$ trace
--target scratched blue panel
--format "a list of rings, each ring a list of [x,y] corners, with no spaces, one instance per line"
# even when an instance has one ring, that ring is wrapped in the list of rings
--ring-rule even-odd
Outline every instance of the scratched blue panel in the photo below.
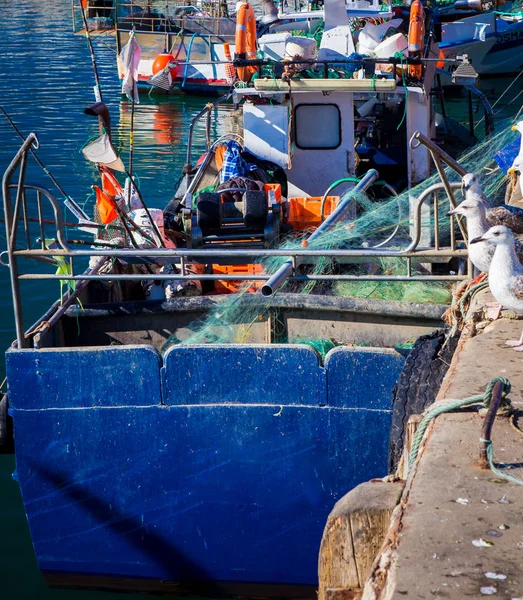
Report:
[[[330,351],[325,360],[325,368],[327,372],[327,399],[329,406],[342,406],[354,408],[392,410],[392,391],[398,379],[405,360],[403,356],[392,349],[376,348],[340,347]]]
[[[156,578],[316,584],[318,548],[326,518],[336,501],[359,482],[386,474],[386,454],[376,450],[388,441],[389,415],[383,411],[365,411],[326,407],[233,405],[207,406],[159,406],[74,410],[14,410],[18,475],[39,565],[42,570]]]
[[[520,150],[521,144],[521,137],[516,132],[515,134],[516,139],[504,148],[494,155],[494,159],[500,168],[506,173],[513,163]]]
[[[261,403],[287,405],[294,404],[319,406],[325,403],[325,372],[319,365],[318,355],[310,348],[300,345],[238,345],[227,345],[175,346],[164,356],[165,366],[166,403],[170,405],[228,403]]]
[[[133,346],[80,349],[10,350],[6,353],[6,365],[9,389],[9,402],[12,407],[21,409],[42,408],[141,405],[159,404],[161,400],[160,375],[160,357],[156,350],[150,346]]]

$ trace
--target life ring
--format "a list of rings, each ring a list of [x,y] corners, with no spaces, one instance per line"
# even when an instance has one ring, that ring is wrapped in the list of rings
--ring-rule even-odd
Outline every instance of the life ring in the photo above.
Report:
[[[420,0],[414,0],[411,5],[409,26],[408,39],[408,46],[409,56],[413,58],[422,58],[423,45],[425,34],[425,14],[423,6]],[[422,65],[409,65],[409,76],[417,79],[421,79],[423,71]]]
[[[235,41],[235,59],[255,59],[257,50],[256,27],[256,20],[253,7],[247,2],[241,4],[237,11]],[[248,83],[257,69],[253,66],[237,67],[237,76],[242,81]]]

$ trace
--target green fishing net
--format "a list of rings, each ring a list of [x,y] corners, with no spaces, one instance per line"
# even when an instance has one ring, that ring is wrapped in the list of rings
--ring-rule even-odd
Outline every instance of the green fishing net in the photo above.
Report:
[[[372,188],[367,194],[348,192],[342,196],[342,200],[352,195],[356,218],[344,221],[316,238],[308,247],[313,249],[372,248],[380,244],[382,249],[403,250],[410,242],[410,203],[422,192],[440,179],[434,175],[412,189],[390,199],[382,200],[373,197]],[[448,282],[392,281],[381,282],[369,280],[369,275],[405,275],[407,271],[406,259],[401,257],[365,260],[363,264],[354,265],[354,273],[366,274],[367,279],[355,281],[322,282],[318,281],[287,282],[280,291],[308,294],[320,294],[333,296],[376,299],[388,301],[445,304],[449,304],[452,287]],[[174,333],[164,346],[163,351],[175,344],[222,343],[241,343],[246,341],[251,327],[267,315],[275,296],[266,297],[259,293],[248,293],[251,283],[246,283],[239,293],[231,295],[220,302],[204,316],[190,325],[191,334],[182,340]],[[461,156],[458,161],[468,172],[475,172],[486,195],[494,203],[502,202],[507,176],[495,165],[492,156],[514,140],[516,135],[508,123],[498,133]],[[326,256],[304,266],[303,270],[310,275],[336,273],[336,263]],[[448,202],[442,194],[437,213],[442,232],[447,227],[449,236]],[[289,258],[275,257],[260,261],[265,273],[272,274]],[[310,233],[303,233],[283,240],[278,247],[288,249],[299,248],[303,239],[308,237]],[[422,219],[422,225],[432,232],[435,214],[428,203]],[[420,260],[412,263],[412,274],[421,273],[426,268]],[[460,181],[459,175],[447,168],[450,181]],[[455,195],[458,202],[463,198],[459,190]]]

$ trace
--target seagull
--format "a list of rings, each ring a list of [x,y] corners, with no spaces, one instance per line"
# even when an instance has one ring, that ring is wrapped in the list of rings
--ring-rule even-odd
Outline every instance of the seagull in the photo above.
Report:
[[[483,193],[477,182],[476,175],[468,173],[463,177],[463,181],[465,188],[465,199],[454,209],[446,213],[449,215],[462,215],[466,217],[468,239],[478,238],[488,231],[492,224],[489,219],[489,214],[493,209],[487,210],[482,197],[484,197]],[[491,262],[494,252],[494,246],[485,242],[478,243],[473,246],[469,244],[469,257],[475,267],[481,272],[488,273]],[[523,264],[523,244],[516,242],[516,252],[519,259]]]
[[[489,226],[504,225],[508,227],[516,234],[523,234],[523,209],[505,204],[493,207],[481,188],[479,184],[477,176],[473,173],[467,173],[462,178],[462,182],[465,192],[466,199],[479,199],[483,202],[487,209],[486,216]]]
[[[494,298],[507,309],[523,315],[523,266],[518,259],[515,248],[515,240],[511,231],[505,226],[498,225],[491,228],[481,236],[473,239],[469,243],[474,244],[486,242],[493,245],[495,249],[489,271],[489,286]],[[519,352],[523,352],[523,330],[519,340],[509,340],[505,343]]]
[[[466,173],[462,178],[462,183],[467,197],[478,197],[484,204],[486,208],[490,208],[491,204],[487,198],[479,184],[476,174],[472,173]]]
[[[523,120],[512,127],[512,130],[520,132],[521,138],[520,149],[518,154],[514,160],[512,166],[508,169],[508,173],[518,173],[520,177],[519,178],[519,182],[522,195],[523,195]]]

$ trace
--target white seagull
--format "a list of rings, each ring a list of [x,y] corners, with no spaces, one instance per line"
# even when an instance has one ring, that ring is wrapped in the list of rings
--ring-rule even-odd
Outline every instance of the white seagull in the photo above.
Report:
[[[465,190],[465,200],[454,209],[446,213],[449,215],[462,215],[467,218],[467,234],[469,240],[478,238],[488,231],[491,226],[500,224],[500,218],[493,219],[491,214],[496,208],[488,210],[485,205],[486,199],[474,173],[468,173],[462,177]],[[494,246],[486,242],[483,242],[472,245],[469,242],[469,257],[475,267],[483,273],[488,273],[491,261],[494,254]],[[516,242],[516,252],[519,260],[523,263],[523,246],[520,242]]]
[[[520,148],[519,152],[513,162],[512,166],[508,169],[508,173],[514,172],[519,174],[519,182],[522,195],[523,195],[523,120],[522,120],[512,127],[512,130],[519,132],[521,137]]]
[[[523,266],[518,259],[515,248],[515,239],[512,233],[507,227],[499,225],[491,228],[481,236],[471,240],[471,244],[486,242],[494,245],[495,250],[489,270],[489,287],[495,299],[507,309],[523,315]],[[523,351],[523,330],[519,340],[510,340],[505,343],[519,351]]]

